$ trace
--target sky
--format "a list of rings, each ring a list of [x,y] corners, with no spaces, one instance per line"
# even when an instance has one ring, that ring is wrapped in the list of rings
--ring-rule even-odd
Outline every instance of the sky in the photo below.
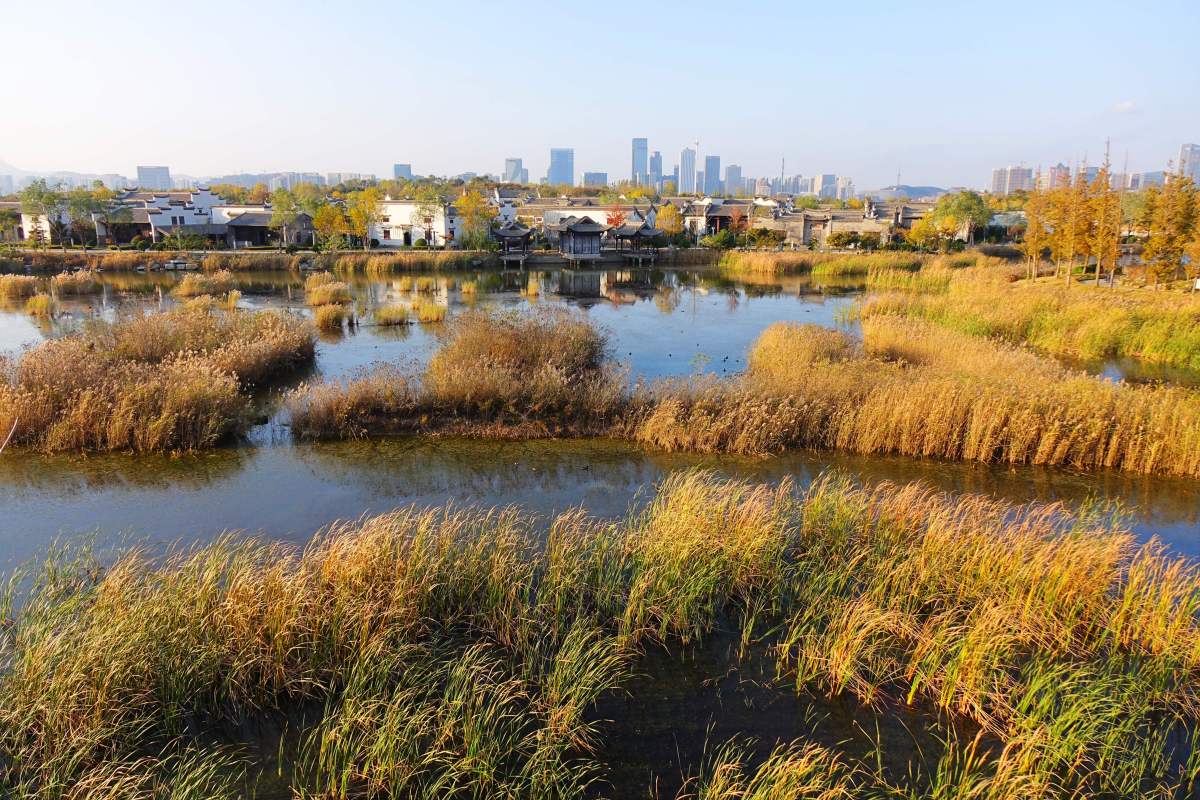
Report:
[[[49,5],[2,0],[0,20],[0,161],[31,171],[66,170],[133,175],[137,164],[167,164],[175,174],[199,176],[268,171],[367,172],[390,177],[393,162],[410,162],[417,174],[500,173],[506,156],[522,157],[534,181],[545,174],[550,147],[574,147],[576,171],[608,171],[610,178],[629,176],[631,137],[645,136],[670,172],[681,148],[699,140],[701,155],[717,154],[750,176],[789,174],[834,173],[851,176],[860,190],[901,183],[984,187],[993,166],[1100,160],[1110,138],[1115,169],[1162,170],[1184,142],[1200,141],[1200,1],[1126,3],[1064,0],[988,3],[904,0],[841,2],[538,2],[309,2],[305,0],[110,4],[68,0]]]

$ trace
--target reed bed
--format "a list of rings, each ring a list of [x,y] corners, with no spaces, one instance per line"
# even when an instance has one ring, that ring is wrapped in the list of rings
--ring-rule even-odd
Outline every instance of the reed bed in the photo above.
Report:
[[[81,295],[92,294],[100,291],[101,286],[95,271],[90,269],[81,269],[73,271],[64,272],[54,276],[50,279],[50,287],[52,292],[57,295]]]
[[[40,292],[26,299],[25,308],[25,312],[32,316],[45,319],[52,317],[57,313],[57,305],[54,299],[51,295]]]
[[[168,251],[114,251],[88,254],[82,263],[74,258],[68,259],[57,265],[58,269],[75,264],[86,264],[89,269],[101,271],[133,271],[139,269],[147,269],[158,268],[167,261],[185,259],[186,253]]]
[[[918,288],[919,292],[876,292],[860,304],[861,315],[900,315],[932,321],[956,331],[1028,345],[1050,355],[1094,360],[1116,357],[1130,357],[1153,363],[1200,370],[1200,298],[1189,294],[1120,287],[1116,289],[1083,285],[1067,287],[1052,279],[1014,280],[1017,276],[1008,272],[965,270],[955,274],[943,289],[931,292],[932,287],[878,286],[882,288]]]
[[[433,250],[415,250],[396,253],[346,253],[322,259],[324,264],[342,274],[352,274],[385,275],[397,272],[433,270],[453,270],[477,267],[494,263],[496,258],[491,252],[482,251]]]
[[[675,654],[729,626],[776,662],[775,689],[853,697],[865,704],[908,702],[979,726],[980,739],[950,743],[932,770],[917,756],[897,775],[834,747],[796,740],[753,766],[737,744],[719,748],[687,796],[711,798],[876,798],[1181,797],[1194,790],[1200,759],[1193,741],[1172,752],[1173,735],[1200,722],[1200,570],[1151,543],[1140,546],[1115,518],[1042,505],[1015,507],[981,497],[949,497],[915,485],[859,488],[840,475],[822,477],[801,493],[789,483],[755,486],[692,471],[668,478],[645,509],[613,523],[570,511],[552,520],[545,539],[535,518],[516,510],[404,509],[323,529],[306,547],[232,537],[156,559],[135,550],[103,569],[87,550],[57,550],[6,602],[6,635],[0,644],[0,788],[17,796],[127,796],[134,786],[180,786],[174,797],[233,797],[246,790],[235,732],[306,707],[321,710],[297,731],[298,754],[288,774],[294,796],[345,798],[364,796],[578,798],[604,792],[605,765],[595,757],[607,731],[588,711],[638,671],[640,650],[656,641]],[[726,649],[713,680],[737,667],[743,648]]]
[[[206,271],[281,271],[286,270],[297,271],[303,268],[311,259],[311,255],[278,253],[213,252],[204,255],[200,262],[201,268]]]
[[[40,282],[37,277],[27,275],[5,274],[0,274],[0,300],[11,301],[21,300],[32,296],[38,292],[40,286]]]
[[[474,280],[465,280],[459,283],[459,290],[463,295],[472,296],[478,294],[478,281]]]
[[[81,333],[42,343],[8,365],[0,382],[0,428],[14,429],[13,444],[50,452],[85,450],[177,451],[206,448],[244,426],[249,406],[245,391],[313,361],[313,332],[304,321],[271,313],[221,313],[209,297],[203,302],[165,312],[132,317],[113,324],[94,322]]]
[[[865,454],[893,454],[942,459],[1200,477],[1200,394],[1182,388],[1111,383],[1064,367],[1027,350],[958,333],[918,320],[873,316],[863,321],[864,343],[816,326],[777,324],[764,332],[751,350],[747,374],[731,379],[664,380],[627,390],[604,355],[597,361],[576,360],[556,351],[574,341],[593,355],[604,352],[604,340],[583,318],[566,318],[543,328],[475,314],[455,325],[423,376],[408,381],[409,405],[364,415],[350,430],[438,432],[445,430],[504,436],[601,435],[625,438],[659,450],[713,453],[766,454],[794,448],[832,449]],[[316,402],[303,398],[308,386],[294,398],[297,434],[314,437],[348,435],[307,422]],[[321,389],[320,397],[327,402],[339,389]]]
[[[346,304],[353,301],[348,284],[336,280],[334,276],[328,272],[311,273],[305,280],[305,295],[307,304],[314,307],[335,304]]]
[[[231,290],[235,282],[234,274],[227,270],[220,270],[210,273],[186,273],[172,290],[172,294],[177,297],[184,298],[198,297],[204,295],[224,294]]]
[[[911,253],[875,253],[851,255],[840,253],[819,253],[799,251],[730,251],[720,258],[719,267],[726,272],[774,275],[806,273],[828,277],[837,276],[865,275],[873,269],[916,270],[927,261],[927,257]]]

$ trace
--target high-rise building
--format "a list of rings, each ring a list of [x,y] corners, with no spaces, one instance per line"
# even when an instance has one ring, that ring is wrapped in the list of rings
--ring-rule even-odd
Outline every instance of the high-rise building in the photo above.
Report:
[[[572,148],[551,148],[550,153],[550,163],[547,175],[547,182],[553,185],[574,185],[574,152]]]
[[[705,157],[705,166],[704,170],[705,176],[703,190],[706,195],[712,196],[721,194],[721,172],[720,157],[715,155],[711,155]]]
[[[1166,173],[1163,171],[1142,172],[1139,177],[1139,188],[1145,189],[1151,186],[1164,186],[1166,181]]]
[[[403,163],[396,163],[393,167],[393,178],[397,180],[413,180],[413,174],[411,164]]]
[[[517,183],[522,182],[521,176],[524,170],[522,158],[511,157],[505,159],[505,165],[503,175],[503,181],[511,183]]]
[[[139,166],[137,168],[137,180],[139,188],[160,191],[169,191],[172,187],[172,181],[168,166]]]
[[[726,168],[724,185],[725,193],[731,195],[735,196],[743,194],[743,180],[740,165],[729,164]]]
[[[697,193],[701,193],[705,184],[705,174],[703,170],[697,170],[695,180],[695,184],[697,188]]]
[[[662,156],[660,151],[653,151],[649,158],[648,171],[649,185],[656,191],[662,191],[663,177]]]
[[[1099,173],[1099,167],[1093,166],[1088,167],[1081,167],[1077,173],[1083,177],[1085,183],[1090,184],[1095,180]],[[1012,168],[1010,168],[1010,187],[1012,186],[1013,180],[1011,176]],[[1018,190],[1010,188],[1010,192]]]
[[[1003,195],[1007,193],[1008,168],[994,168],[991,174],[990,193],[994,195]]]
[[[832,174],[818,174],[813,177],[812,193],[821,198],[828,199],[832,199],[836,197],[837,191],[837,176]]]
[[[648,154],[648,140],[644,138],[632,138],[632,145],[631,181],[638,185],[646,185],[649,181]]]
[[[1033,187],[1033,169],[1021,166],[1012,166],[1007,169],[1006,195],[1022,191],[1030,191]]]
[[[1187,177],[1195,181],[1200,182],[1200,145],[1193,143],[1188,143],[1181,146],[1179,161],[1179,169],[1183,176]]]
[[[840,200],[847,200],[852,199],[855,195],[855,189],[852,179],[846,176],[839,176],[836,180],[836,197]]]
[[[608,174],[605,172],[583,172],[583,186],[603,187],[608,185]]]
[[[1037,189],[1045,191],[1066,186],[1070,184],[1070,169],[1067,165],[1060,162],[1039,175],[1037,179]]]
[[[757,196],[769,196],[771,193],[771,185],[769,179],[765,178],[759,178],[756,182],[754,191]]]
[[[696,182],[696,150],[689,148],[683,148],[680,153],[677,181],[677,191],[682,194],[693,194],[697,191]]]

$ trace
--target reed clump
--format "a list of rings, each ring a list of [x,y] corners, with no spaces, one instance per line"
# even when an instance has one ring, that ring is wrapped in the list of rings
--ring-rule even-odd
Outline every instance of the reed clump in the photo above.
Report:
[[[81,269],[68,272],[64,272],[54,276],[50,280],[50,288],[55,295],[83,295],[95,293],[101,289],[97,274],[92,269]]]
[[[1,274],[0,279],[0,300],[9,301],[14,301],[27,298],[38,292],[40,285],[39,279],[34,276],[10,274]]]
[[[751,485],[693,471],[672,476],[644,509],[616,523],[595,520],[576,510],[557,516],[544,536],[531,515],[507,510],[404,509],[324,529],[305,547],[233,537],[159,558],[132,551],[103,568],[87,551],[59,550],[29,577],[23,596],[4,602],[6,636],[0,644],[0,787],[12,795],[54,795],[58,788],[190,777],[221,797],[236,793],[218,781],[238,752],[228,734],[300,707],[320,708],[315,721],[301,728],[290,790],[298,796],[489,796],[577,799],[602,789],[605,766],[596,756],[607,730],[589,714],[598,699],[637,673],[641,649],[656,641],[675,654],[730,627],[774,662],[773,688],[856,698],[861,704],[910,703],[977,726],[982,736],[963,745],[952,727],[941,729],[949,744],[932,770],[917,755],[896,775],[842,749],[797,739],[753,767],[737,744],[719,749],[693,786],[710,798],[798,798],[1188,796],[1200,771],[1196,743],[1172,738],[1200,722],[1200,570],[1154,543],[1140,544],[1112,516],[938,494],[918,484],[862,488],[835,474],[798,491],[792,484]],[[743,648],[723,649],[712,679],[738,668]]]
[[[198,273],[194,272],[185,274],[172,290],[172,294],[178,297],[187,298],[209,295],[223,294],[231,290],[235,282],[234,274],[227,270],[219,270],[211,273]]]
[[[316,307],[335,304],[346,304],[352,302],[352,297],[348,284],[336,280],[334,276],[328,272],[311,273],[305,280],[305,295],[307,304]]]
[[[200,261],[201,268],[206,271],[265,271],[300,270],[308,261],[310,256],[302,254],[270,253],[263,252],[251,253],[218,252],[207,253]]]
[[[29,315],[45,319],[52,317],[57,311],[57,305],[54,299],[51,295],[40,292],[26,299],[25,308],[25,312]]]
[[[447,315],[447,308],[439,303],[421,297],[412,303],[411,308],[418,321],[423,324],[437,323],[445,320]]]
[[[14,430],[13,444],[51,452],[86,450],[174,451],[207,448],[245,424],[248,405],[245,390],[313,361],[313,332],[304,321],[271,313],[247,314],[218,312],[211,301],[204,304],[134,317],[115,323],[92,322],[83,332],[38,345],[7,366],[0,388],[0,426]]]
[[[375,309],[373,313],[373,317],[376,324],[383,326],[392,326],[409,324],[411,321],[410,309],[402,305],[386,305]]]
[[[341,332],[346,321],[353,318],[353,314],[348,305],[340,303],[325,303],[317,306],[313,312],[314,323],[319,330],[326,333],[337,333]]]
[[[1200,370],[1200,300],[1194,295],[1124,287],[1113,288],[1082,285],[1067,287],[1054,279],[1016,280],[1018,275],[1009,270],[958,270],[943,287],[880,285],[876,288],[918,289],[914,292],[880,292],[870,295],[860,306],[861,315],[899,315],[925,319],[957,331],[983,337],[997,337],[1016,344],[1025,344],[1050,355],[1094,360],[1116,357],[1130,357],[1154,363]]]
[[[152,269],[157,268],[168,261],[185,258],[185,254],[171,251],[117,251],[89,254],[84,261],[89,269],[100,271],[132,271],[140,269]],[[59,269],[77,263],[73,259],[58,264]]]
[[[414,250],[394,253],[346,253],[324,259],[324,265],[342,274],[362,273],[379,276],[397,272],[451,270],[485,266],[495,262],[494,254],[483,251],[435,250]]]

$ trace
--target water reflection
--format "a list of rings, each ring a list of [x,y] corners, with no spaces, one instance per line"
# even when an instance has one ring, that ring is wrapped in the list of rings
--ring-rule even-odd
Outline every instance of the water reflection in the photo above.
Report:
[[[246,530],[285,540],[303,541],[324,524],[410,504],[520,505],[546,517],[581,504],[596,515],[615,517],[646,498],[656,484],[676,469],[710,468],[728,476],[771,482],[790,475],[803,486],[827,469],[842,469],[865,483],[921,480],[938,489],[955,492],[978,492],[1016,502],[1059,501],[1075,506],[1093,497],[1126,506],[1135,530],[1145,537],[1157,534],[1178,551],[1200,556],[1197,482],[1106,473],[1090,474],[1032,468],[1009,469],[902,458],[872,458],[834,453],[798,452],[771,459],[648,453],[626,443],[600,440],[512,442],[401,437],[368,441],[290,445],[285,436],[272,446],[224,448],[198,455],[147,457],[116,454],[93,457],[45,457],[23,453],[0,457],[0,568],[28,559],[56,537],[100,530],[109,542],[126,535],[151,544],[209,540],[226,530]]]

